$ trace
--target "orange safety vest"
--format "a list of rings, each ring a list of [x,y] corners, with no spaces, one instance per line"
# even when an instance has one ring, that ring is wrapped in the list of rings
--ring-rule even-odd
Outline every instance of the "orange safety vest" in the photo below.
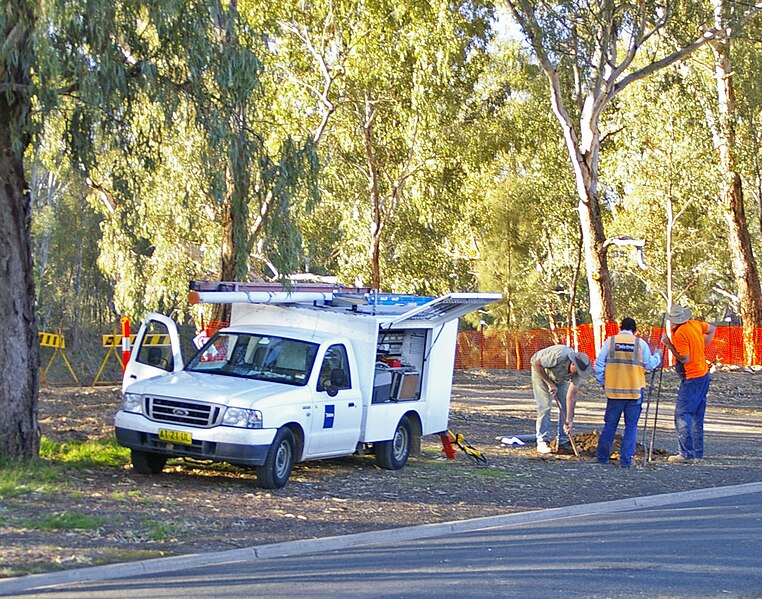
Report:
[[[604,375],[604,393],[608,399],[616,399],[635,400],[641,398],[641,392],[645,385],[645,366],[640,343],[635,335],[625,334],[618,334],[610,339]]]

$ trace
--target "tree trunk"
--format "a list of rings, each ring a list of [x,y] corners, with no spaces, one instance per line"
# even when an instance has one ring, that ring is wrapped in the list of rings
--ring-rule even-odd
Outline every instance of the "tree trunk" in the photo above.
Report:
[[[740,312],[743,327],[744,361],[746,365],[760,364],[762,359],[756,350],[755,333],[762,325],[762,298],[759,277],[754,258],[751,242],[744,211],[742,187],[740,175],[736,173],[730,189],[725,189],[723,201],[728,228],[733,272],[737,280]]]
[[[380,260],[380,236],[373,233],[372,238],[370,255],[371,275],[371,286],[372,288],[380,291],[381,287]]]
[[[222,215],[221,222],[222,226],[221,247],[220,281],[229,282],[237,280],[236,252],[235,241],[236,217],[231,200],[227,198],[222,207]],[[230,306],[227,304],[214,304],[212,310],[212,320],[226,323],[230,321]]]
[[[369,191],[371,206],[371,242],[369,250],[369,256],[371,271],[371,288],[381,290],[380,256],[381,248],[381,239],[385,221],[383,211],[383,202],[379,186],[379,171],[373,143],[373,128],[376,114],[370,98],[366,96],[365,117],[363,125],[363,139],[366,155]]]
[[[721,201],[728,226],[732,268],[738,287],[739,304],[743,327],[744,353],[744,364],[750,365],[759,363],[760,356],[756,355],[755,331],[762,326],[762,294],[745,213],[741,178],[738,169],[736,154],[735,105],[731,56],[731,38],[711,44],[715,58],[715,74],[718,96],[718,118],[713,129],[715,144],[718,150],[721,173]],[[724,2],[717,0],[715,15],[717,27],[725,24]]]
[[[604,246],[606,240],[597,195],[595,191],[598,174],[596,170],[575,167],[575,175],[579,178],[577,187],[581,198],[578,207],[584,249],[586,270],[589,289],[590,312],[593,326],[596,349],[601,347],[605,336],[605,324],[615,320],[615,313],[611,280],[607,259],[607,252]]]
[[[577,192],[579,199],[578,208],[585,258],[586,272],[589,289],[590,312],[593,326],[595,346],[596,350],[602,346],[604,340],[606,323],[616,320],[610,274],[607,259],[607,251],[604,245],[606,241],[597,193],[599,172],[598,161],[598,152],[600,141],[600,134],[597,120],[590,107],[596,102],[590,97],[586,100],[586,108],[580,118],[580,136],[576,135],[571,120],[562,103],[558,79],[555,72],[547,72],[551,90],[551,107],[561,126],[574,173]]]
[[[31,459],[39,453],[39,436],[37,414],[39,374],[39,346],[34,301],[35,296],[31,244],[31,203],[23,168],[23,152],[14,151],[12,142],[19,134],[11,132],[11,123],[18,124],[25,121],[30,107],[29,102],[8,94],[0,94],[0,286],[4,290],[0,295],[0,321],[4,324],[0,338],[0,363],[2,367],[0,378],[0,456],[12,459]],[[9,105],[8,97],[14,98],[15,102]]]
[[[567,336],[567,345],[577,349],[579,344],[576,314],[576,307],[577,291],[579,276],[581,270],[583,242],[581,224],[580,226],[580,233],[577,251],[575,266],[570,286],[570,296],[568,308],[567,324],[569,332]]]

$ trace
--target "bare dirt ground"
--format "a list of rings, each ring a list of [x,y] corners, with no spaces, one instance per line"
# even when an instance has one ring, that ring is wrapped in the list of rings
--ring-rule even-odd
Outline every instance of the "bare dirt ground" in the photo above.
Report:
[[[171,462],[160,476],[141,476],[128,467],[117,469],[72,470],[60,491],[53,494],[40,490],[5,499],[0,504],[0,577],[154,557],[222,550],[300,539],[330,536],[630,497],[762,481],[762,416],[759,386],[762,374],[716,371],[710,391],[706,430],[706,460],[692,465],[667,464],[666,456],[676,452],[672,418],[678,378],[666,370],[658,393],[658,375],[650,406],[648,435],[649,439],[658,396],[659,404],[654,460],[644,465],[642,455],[637,458],[638,467],[627,469],[597,464],[594,458],[596,432],[602,424],[605,401],[594,380],[585,381],[578,405],[575,435],[583,456],[555,455],[539,457],[533,445],[503,447],[499,440],[505,436],[529,436],[534,432],[534,409],[528,372],[457,371],[454,384],[450,428],[488,456],[488,464],[480,467],[459,450],[455,459],[445,459],[439,437],[424,437],[422,454],[398,472],[376,468],[372,456],[354,456],[341,459],[297,464],[288,485],[274,492],[257,488],[254,472],[223,466]],[[67,388],[41,390],[40,421],[43,435],[54,440],[102,439],[113,435],[113,416],[119,405],[118,389]],[[96,529],[42,530],[37,523],[61,513],[102,517]]]

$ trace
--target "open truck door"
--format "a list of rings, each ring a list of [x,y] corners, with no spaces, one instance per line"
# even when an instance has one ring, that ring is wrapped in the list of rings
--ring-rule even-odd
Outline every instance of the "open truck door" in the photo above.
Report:
[[[134,346],[131,351],[130,359],[126,366],[122,383],[122,392],[135,382],[169,373],[180,371],[184,366],[179,335],[176,324],[172,319],[160,314],[152,312],[147,314],[136,337]]]
[[[435,298],[430,301],[415,307],[395,317],[382,325],[382,328],[401,328],[402,326],[410,328],[429,328],[433,325],[442,324],[461,317],[485,305],[502,299],[502,293],[452,293],[441,297]]]

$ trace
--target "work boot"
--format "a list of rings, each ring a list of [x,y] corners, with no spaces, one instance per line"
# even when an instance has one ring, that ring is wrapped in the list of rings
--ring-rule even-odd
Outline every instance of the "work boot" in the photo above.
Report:
[[[693,463],[695,461],[680,454],[668,456],[667,461],[670,463],[682,464],[689,463]]]
[[[570,442],[566,442],[558,445],[557,449],[557,453],[561,454],[572,455],[574,454],[573,448]]]
[[[551,449],[550,445],[546,442],[542,440],[538,440],[537,443],[537,452],[540,454],[549,454],[551,453]]]

